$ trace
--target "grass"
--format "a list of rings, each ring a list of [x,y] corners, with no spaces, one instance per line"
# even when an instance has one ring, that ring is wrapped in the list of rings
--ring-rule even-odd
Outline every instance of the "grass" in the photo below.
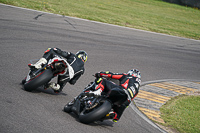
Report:
[[[0,0],[0,4],[1,3],[38,10],[67,16],[71,16],[81,18],[102,22],[107,23],[139,29],[161,33],[183,37],[195,39],[200,40],[200,10],[169,3],[164,2],[161,0]],[[181,132],[191,133],[195,133],[200,132],[200,96],[178,96],[169,101],[160,109],[162,117],[166,123],[165,126],[171,126]]]
[[[102,22],[112,24],[134,28],[139,29],[161,33],[183,37],[195,39],[200,40],[200,10],[174,4],[167,3],[160,0],[75,0],[16,0],[0,0],[0,3],[3,3],[32,9],[59,14],[67,16],[71,16],[81,18]]]
[[[182,96],[175,97],[173,98],[160,108],[161,114],[161,116],[166,123],[165,122],[164,126],[172,127],[178,130],[179,132],[184,133],[200,133],[200,96],[192,96],[180,95]]]

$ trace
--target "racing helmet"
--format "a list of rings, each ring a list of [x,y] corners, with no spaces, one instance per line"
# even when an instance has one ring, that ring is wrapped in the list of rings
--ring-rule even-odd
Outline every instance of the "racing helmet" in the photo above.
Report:
[[[130,70],[126,73],[128,74],[135,77],[140,78],[141,78],[141,76],[140,71],[136,69],[131,69],[133,70]]]
[[[77,52],[76,55],[79,59],[80,57],[85,63],[87,61],[87,57],[88,57],[87,53],[83,50],[81,50]]]

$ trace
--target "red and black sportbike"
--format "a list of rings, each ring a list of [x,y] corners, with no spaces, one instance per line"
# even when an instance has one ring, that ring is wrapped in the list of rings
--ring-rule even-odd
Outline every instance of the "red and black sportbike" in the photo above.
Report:
[[[66,60],[59,56],[55,56],[54,58],[49,60],[47,63],[47,64],[42,65],[42,67],[41,69],[31,68],[28,74],[25,79],[22,80],[22,84],[24,85],[24,89],[27,91],[31,91],[39,87],[44,85],[44,86],[48,84],[51,80],[53,78],[58,75],[62,75],[66,73],[69,65],[66,61]]]
[[[91,82],[76,98],[64,106],[64,111],[68,113],[72,112],[78,116],[80,122],[87,124],[97,121],[101,121],[109,119],[108,118],[109,112],[113,112],[112,111],[113,106],[120,105],[128,98],[123,96],[121,91],[124,91],[120,89],[113,89],[107,92],[105,92],[103,91],[100,96],[95,95],[92,93],[90,93],[92,86],[96,85],[95,84],[95,80],[94,82]],[[123,98],[118,99],[120,98],[118,97],[123,97]]]

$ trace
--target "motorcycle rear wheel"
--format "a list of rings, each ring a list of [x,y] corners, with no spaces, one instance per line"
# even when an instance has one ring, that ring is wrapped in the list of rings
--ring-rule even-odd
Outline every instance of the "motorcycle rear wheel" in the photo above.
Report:
[[[94,121],[98,121],[99,120],[107,114],[108,114],[112,107],[112,104],[108,101],[106,100],[102,105],[98,107],[91,111],[92,112],[87,113],[84,111],[81,112],[79,116],[80,123],[81,122],[85,124],[88,124],[94,122]]]
[[[50,69],[46,69],[46,70],[42,72],[34,78],[31,79],[24,84],[24,89],[27,91],[31,91],[37,88],[42,85],[43,85],[48,82],[53,78],[53,74],[51,70]]]

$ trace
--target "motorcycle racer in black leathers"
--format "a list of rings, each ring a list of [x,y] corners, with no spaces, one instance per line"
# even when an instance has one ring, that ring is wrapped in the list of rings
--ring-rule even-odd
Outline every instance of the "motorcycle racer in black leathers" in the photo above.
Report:
[[[92,90],[95,90],[89,93],[93,93],[96,95],[101,95],[101,93],[102,91],[107,92],[109,92],[109,90],[116,89],[114,90],[119,89],[120,94],[121,93],[120,97],[116,95],[117,100],[118,99],[122,99],[126,96],[127,98],[124,103],[120,106],[114,106],[113,111],[108,114],[107,117],[113,119],[113,122],[117,122],[120,118],[124,111],[129,105],[131,101],[135,98],[139,91],[139,87],[141,82],[141,78],[140,71],[137,70],[137,69],[133,69],[129,71],[127,72],[129,73],[116,73],[108,72],[110,71],[97,73],[94,76],[98,78],[95,81],[96,84],[94,89]],[[119,80],[119,85],[100,77],[115,79]]]
[[[83,75],[85,70],[84,65],[84,64],[87,60],[88,55],[87,54],[85,51],[81,50],[74,54],[70,52],[62,51],[61,49],[57,48],[48,48],[44,53],[43,57],[37,62],[34,64],[29,64],[29,67],[39,69],[41,68],[43,64],[45,64],[51,59],[55,56],[57,55],[63,57],[68,63],[67,71],[66,73],[62,75],[58,75],[57,83],[52,83],[54,82],[48,83],[45,88],[47,88],[45,89],[52,88],[53,89],[55,93],[57,93],[61,92],[63,88],[66,84],[68,82],[73,85],[74,85],[79,78]]]

